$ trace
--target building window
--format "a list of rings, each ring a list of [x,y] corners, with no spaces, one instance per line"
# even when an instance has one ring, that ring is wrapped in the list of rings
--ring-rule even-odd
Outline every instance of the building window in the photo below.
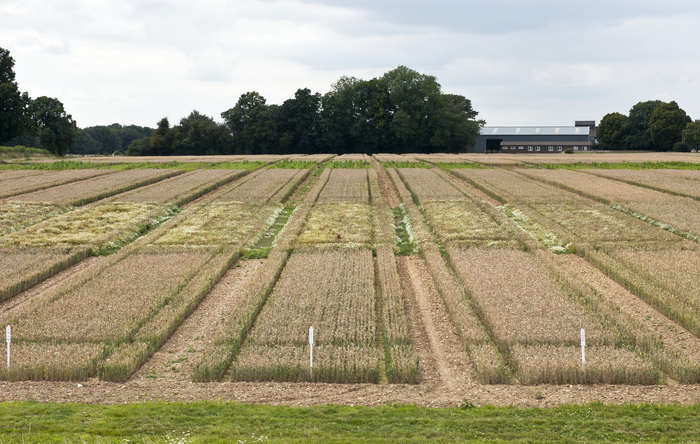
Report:
[[[511,150],[515,150],[517,148],[515,146],[511,146]]]
[[[525,148],[523,146],[519,146],[518,148],[519,150],[523,150]]]
[[[579,147],[578,146],[574,146],[573,149],[574,151],[578,151]]]
[[[529,152],[533,151],[533,147],[532,146],[528,146],[528,151],[531,151]]]
[[[509,148],[507,146],[503,146],[500,148],[505,149],[507,150]]]
[[[558,146],[557,149],[557,151],[562,151],[562,146]]]
[[[587,147],[585,145],[583,148],[584,151],[587,151]]]
[[[540,151],[540,146],[536,146],[535,151]]]
[[[548,149],[548,151],[553,151],[553,146],[549,146]]]

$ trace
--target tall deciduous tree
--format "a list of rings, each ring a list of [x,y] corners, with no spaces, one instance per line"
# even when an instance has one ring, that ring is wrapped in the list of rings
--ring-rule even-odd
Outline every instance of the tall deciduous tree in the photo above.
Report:
[[[43,96],[31,101],[28,109],[31,117],[30,132],[37,135],[42,146],[52,152],[58,155],[63,155],[75,145],[77,136],[77,126],[71,115],[66,113],[62,103],[57,99]]]
[[[596,132],[596,138],[598,142],[604,149],[613,150],[619,150],[627,148],[624,130],[628,117],[620,113],[614,112],[605,115],[601,121]]]
[[[29,122],[26,113],[26,109],[30,101],[27,93],[21,93],[15,80],[14,65],[14,60],[10,55],[9,50],[0,47],[0,143],[8,142],[14,138],[23,137],[26,133],[26,128]]]
[[[696,146],[696,147],[700,145],[700,120],[694,120],[693,122],[689,122],[686,126],[682,133],[683,139],[685,141]]]
[[[676,142],[682,141],[682,132],[691,121],[691,118],[681,109],[675,101],[667,103],[663,103],[656,108],[651,116],[649,124],[649,130],[652,143],[661,151],[670,151]]]
[[[651,116],[657,107],[663,103],[661,100],[653,100],[651,101],[639,102],[630,109],[628,117],[624,123],[623,130],[626,147],[633,150],[652,150],[656,149],[653,145],[649,128]]]

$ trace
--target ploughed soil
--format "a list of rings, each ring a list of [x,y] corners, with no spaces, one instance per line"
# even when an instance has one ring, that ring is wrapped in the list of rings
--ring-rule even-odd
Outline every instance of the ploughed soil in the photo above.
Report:
[[[280,405],[308,406],[329,404],[374,406],[390,403],[399,403],[435,407],[459,406],[467,401],[477,405],[503,405],[523,407],[550,407],[563,404],[599,401],[612,404],[629,403],[677,403],[688,405],[700,402],[700,385],[670,385],[648,386],[600,385],[553,386],[483,385],[473,380],[471,366],[423,260],[414,256],[398,258],[400,278],[405,292],[411,338],[422,367],[422,379],[419,384],[409,385],[227,382],[191,383],[192,369],[204,347],[212,339],[222,320],[234,307],[242,290],[260,268],[261,260],[243,261],[229,270],[203,302],[151,359],[125,383],[103,382],[95,379],[71,382],[34,381],[14,382],[0,381],[0,401],[22,400],[114,404],[160,400],[165,401],[226,401]],[[72,267],[43,283],[44,288],[54,285],[78,271]],[[88,268],[98,264],[87,261],[79,268]]]

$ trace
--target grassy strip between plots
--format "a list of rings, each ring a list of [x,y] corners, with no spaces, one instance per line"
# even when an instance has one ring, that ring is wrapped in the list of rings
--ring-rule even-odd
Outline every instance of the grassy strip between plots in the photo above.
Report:
[[[445,163],[436,163],[435,165],[444,170],[448,171],[454,169],[488,169],[492,167],[476,163],[466,162],[447,162]]]
[[[622,162],[618,163],[602,162],[594,162],[587,163],[583,162],[553,164],[539,164],[538,167],[549,169],[566,169],[570,170],[591,169],[629,169],[633,170],[656,169],[669,169],[692,170],[700,170],[700,163],[675,161],[657,162],[648,161],[642,162]]]
[[[267,169],[312,169],[317,165],[317,161],[297,160],[284,159],[268,166]]]
[[[404,168],[420,168],[429,169],[433,168],[433,165],[426,163],[422,161],[383,161],[381,165],[385,168],[397,168],[395,169]]]
[[[326,168],[331,169],[358,169],[373,168],[372,164],[363,160],[333,160],[327,164]]]
[[[440,409],[393,404],[380,407],[355,407],[331,405],[316,407],[295,407],[202,402],[185,404],[158,402],[108,406],[96,404],[69,404],[25,402],[0,403],[0,432],[3,442],[129,442],[161,443],[240,442],[563,442],[693,442],[700,440],[700,406],[638,405],[604,405],[600,403],[561,406],[553,409],[501,407],[448,408]]]

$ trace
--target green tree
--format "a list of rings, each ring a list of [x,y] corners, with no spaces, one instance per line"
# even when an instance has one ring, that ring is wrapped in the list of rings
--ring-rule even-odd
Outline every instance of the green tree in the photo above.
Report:
[[[687,142],[696,146],[696,149],[700,144],[700,120],[695,120],[688,123],[682,133],[683,140]]]
[[[173,139],[173,155],[200,155],[231,154],[233,151],[233,139],[226,127],[217,123],[210,117],[202,114],[195,109],[190,115],[180,120],[179,125],[174,127],[171,131],[175,132]]]
[[[43,147],[57,155],[63,155],[75,145],[78,131],[77,126],[71,115],[66,113],[62,103],[57,99],[43,96],[32,100],[28,108],[31,117],[30,130],[31,133],[37,135]]]
[[[16,138],[23,137],[26,133],[26,128],[29,122],[26,113],[26,109],[30,101],[27,93],[21,93],[15,80],[14,65],[14,60],[10,55],[9,50],[0,47],[0,143],[4,143]]]
[[[649,130],[652,142],[659,151],[670,151],[676,142],[682,141],[682,133],[691,119],[678,105],[674,100],[660,105],[655,109],[651,116],[649,124]]]
[[[649,131],[649,125],[651,116],[657,107],[664,102],[658,100],[640,102],[634,105],[630,110],[627,118],[623,127],[623,131],[625,139],[624,143],[628,149],[637,150],[654,150],[655,148],[651,139],[651,135]]]
[[[267,107],[265,98],[257,92],[253,91],[241,95],[235,106],[221,114],[226,126],[234,140],[235,154],[265,154],[277,152],[279,138],[276,132],[276,124],[278,112],[277,107]]]
[[[317,93],[312,93],[310,89],[304,88],[296,91],[293,99],[286,100],[282,105],[279,111],[276,128],[280,138],[282,147],[281,153],[296,153],[311,154],[319,152],[321,125],[320,119],[321,95]]]
[[[620,113],[615,112],[613,113],[606,114],[600,122],[596,134],[597,141],[604,149],[613,150],[621,150],[627,148],[624,130],[628,119],[628,117]]]
[[[172,148],[174,133],[170,131],[170,124],[167,117],[163,117],[158,123],[156,128],[150,138],[148,151],[141,154],[142,155],[168,156],[172,154]]]

